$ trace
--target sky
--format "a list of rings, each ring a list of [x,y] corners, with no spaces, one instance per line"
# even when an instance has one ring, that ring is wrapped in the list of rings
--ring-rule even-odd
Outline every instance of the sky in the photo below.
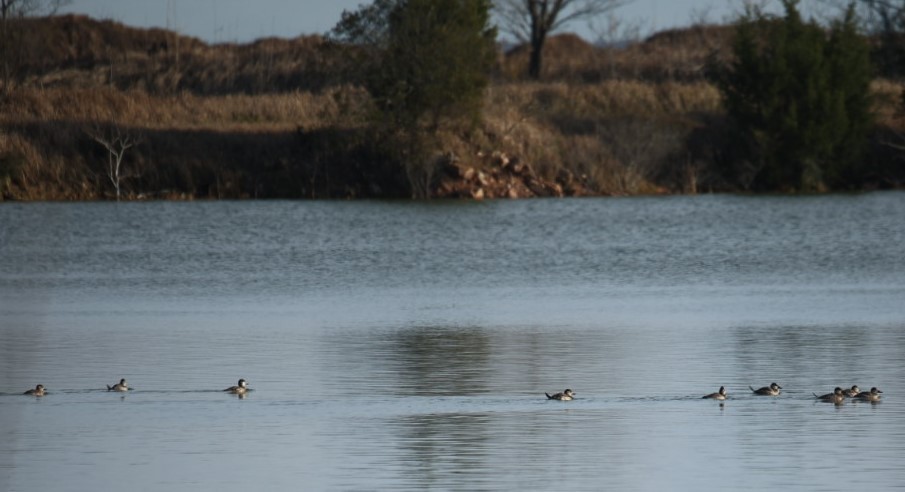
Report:
[[[246,42],[259,38],[272,36],[289,38],[305,34],[321,34],[331,29],[339,19],[343,10],[352,10],[367,0],[74,0],[61,12],[87,14],[95,18],[115,20],[131,26],[168,28],[211,42]],[[631,0],[629,4],[614,11],[622,26],[620,32],[637,32],[642,36],[664,29],[688,25],[703,19],[709,22],[724,22],[740,11],[743,0]],[[606,22],[598,22],[593,28],[585,22],[575,22],[565,30],[577,33],[590,40],[597,39],[597,33],[605,31]],[[778,0],[759,0],[778,6]]]

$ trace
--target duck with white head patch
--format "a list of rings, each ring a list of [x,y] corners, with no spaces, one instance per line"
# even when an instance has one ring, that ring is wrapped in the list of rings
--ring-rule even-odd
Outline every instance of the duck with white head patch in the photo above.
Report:
[[[107,385],[107,391],[127,392],[129,389],[126,379],[122,378],[119,382],[113,385]]]
[[[247,381],[243,379],[239,379],[237,386],[232,386],[223,390],[224,392],[228,392],[232,394],[243,395],[248,391],[248,386]]]
[[[545,393],[548,399],[558,400],[563,401],[570,401],[574,399],[574,392],[570,389],[566,389],[562,392],[556,393],[552,395]]]
[[[782,387],[777,384],[778,383],[772,382],[769,386],[760,388],[755,390],[753,387],[749,386],[752,392],[758,395],[769,396],[776,396],[780,395]]]
[[[725,389],[725,387],[721,386],[718,392],[709,394],[702,397],[702,399],[706,399],[725,400],[729,397]]]

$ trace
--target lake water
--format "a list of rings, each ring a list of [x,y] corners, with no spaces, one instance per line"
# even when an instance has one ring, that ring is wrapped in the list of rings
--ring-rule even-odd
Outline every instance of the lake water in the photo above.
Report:
[[[211,490],[688,490],[834,490],[905,488],[905,192],[844,196],[780,197],[718,196],[470,202],[265,202],[0,204],[0,491]],[[820,404],[811,395],[854,384],[884,390],[882,403]],[[244,399],[220,391],[242,377],[254,388]],[[755,397],[749,389],[776,382],[785,388],[781,397]],[[578,395],[573,402],[550,401],[543,396],[569,387]],[[124,395],[103,390],[124,376],[135,389]],[[724,404],[699,397],[724,385],[731,396]],[[49,389],[42,399],[20,394],[40,382]]]

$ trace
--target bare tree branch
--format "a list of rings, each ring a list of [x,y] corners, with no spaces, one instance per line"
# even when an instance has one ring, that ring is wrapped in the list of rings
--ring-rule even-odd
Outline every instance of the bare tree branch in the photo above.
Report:
[[[824,4],[836,7],[842,11],[852,4],[858,14],[859,20],[863,30],[875,37],[876,44],[873,48],[873,57],[879,73],[884,77],[899,78],[905,75],[905,45],[902,41],[905,36],[905,0],[844,0],[819,0]]]
[[[0,0],[0,19],[4,20],[14,17],[24,17],[34,15],[53,15],[62,7],[71,3],[71,0]]]
[[[629,3],[632,0],[496,0],[493,5],[497,16],[501,21],[501,28],[519,40],[532,44],[528,72],[532,78],[539,78],[541,68],[543,47],[547,36],[571,22],[581,19],[589,20]]]
[[[125,178],[130,176],[123,174],[122,163],[127,150],[140,143],[140,138],[123,129],[115,122],[104,129],[101,125],[96,124],[93,130],[87,132],[90,137],[96,142],[104,147],[107,151],[107,160],[106,173],[115,190],[116,200],[119,201],[121,196],[121,182]]]

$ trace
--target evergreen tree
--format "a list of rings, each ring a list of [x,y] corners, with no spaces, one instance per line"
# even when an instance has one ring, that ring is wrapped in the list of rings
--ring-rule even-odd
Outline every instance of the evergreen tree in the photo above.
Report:
[[[890,78],[901,78],[905,73],[905,27],[905,0],[852,0],[850,5],[854,5],[860,14],[860,22],[866,33],[873,38],[872,49],[872,58],[877,69],[882,76]],[[833,7],[840,0],[820,0]]]
[[[870,84],[874,71],[870,60],[870,47],[858,30],[854,7],[850,6],[842,19],[833,23],[828,50],[833,55],[830,60],[830,79],[834,82],[840,101],[837,108],[842,114],[836,116],[835,121],[844,122],[835,131],[836,136],[834,150],[837,159],[828,163],[826,171],[826,183],[835,188],[843,188],[849,186],[859,178],[859,169],[867,143],[867,138],[874,125],[874,117],[871,110],[872,102],[870,91]]]
[[[786,15],[781,19],[770,18],[757,9],[750,10],[739,23],[733,46],[735,61],[726,69],[717,71],[717,83],[723,94],[727,110],[739,130],[740,153],[750,169],[749,183],[754,189],[815,191],[831,187],[843,187],[855,176],[872,122],[870,111],[869,88],[871,73],[867,44],[858,33],[852,7],[842,20],[834,22],[829,35],[815,22],[804,22],[797,9],[797,0],[783,0]]]
[[[376,110],[373,120],[379,139],[394,147],[397,158],[407,173],[415,195],[425,194],[432,172],[429,153],[437,132],[445,125],[465,123],[472,124],[479,121],[484,92],[496,55],[496,30],[489,25],[490,0],[377,0],[353,13],[347,12],[331,33],[334,40],[357,47],[356,69],[362,82],[372,97]]]

